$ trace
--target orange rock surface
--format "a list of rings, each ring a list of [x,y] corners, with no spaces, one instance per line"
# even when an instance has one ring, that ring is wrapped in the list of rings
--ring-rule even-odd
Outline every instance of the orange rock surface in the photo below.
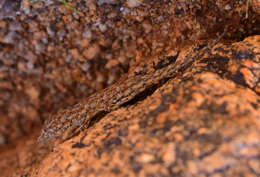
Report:
[[[245,1],[206,0],[200,1],[157,1],[83,0],[67,1],[79,11],[76,13],[61,3],[50,0],[33,2],[26,0],[0,0],[0,176],[7,177],[37,177],[46,176],[50,177],[99,176],[167,176],[196,177],[243,176],[256,177],[260,176],[260,38],[260,19],[256,9],[257,0],[250,3],[248,20],[245,16]],[[175,55],[180,50],[180,56],[189,56],[189,46],[198,43],[206,45],[222,33],[224,29],[228,29],[223,39],[194,63],[163,83],[157,85],[118,109],[92,120],[91,125],[65,141],[61,142],[59,138],[44,142],[37,142],[43,122],[50,114],[54,114],[61,108],[65,108],[114,83],[121,77],[149,72],[156,62],[167,62],[167,57]]]
[[[175,176],[259,176],[260,157],[260,104],[259,89],[260,47],[260,36],[252,36],[240,42],[229,44],[219,44],[178,77],[171,79],[152,93],[147,95],[144,99],[123,107],[106,115],[76,136],[62,143],[57,144],[55,139],[49,142],[37,143],[33,140],[27,140],[28,144],[20,150],[16,157],[19,161],[19,167],[27,166],[16,175],[40,176]]]

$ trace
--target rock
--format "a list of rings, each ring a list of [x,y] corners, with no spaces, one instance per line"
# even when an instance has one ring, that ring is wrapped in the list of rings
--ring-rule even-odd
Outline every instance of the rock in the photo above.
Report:
[[[98,5],[109,4],[113,4],[111,5],[116,4],[119,2],[116,0],[98,0]]]
[[[98,55],[100,51],[99,46],[95,44],[90,46],[88,47],[90,48],[88,48],[83,51],[83,55],[88,59],[93,59],[98,56]]]
[[[0,10],[0,19],[3,18],[7,17],[11,17],[11,18],[15,17],[16,14],[20,8],[21,2],[21,0],[2,0],[2,2],[0,2],[0,6],[2,3],[2,6]]]
[[[19,156],[26,161],[32,158],[37,165],[28,167],[15,175],[26,174],[30,176],[134,176],[160,175],[169,176],[204,176],[216,173],[221,176],[246,175],[257,176],[260,162],[259,158],[251,158],[260,156],[260,121],[260,99],[258,89],[259,81],[249,84],[253,80],[260,76],[256,69],[260,67],[259,55],[260,47],[260,36],[252,36],[243,41],[231,44],[218,44],[194,64],[158,88],[153,93],[147,92],[143,100],[124,105],[119,109],[107,114],[95,121],[89,128],[85,129],[79,134],[64,142],[53,144],[56,140],[50,142],[38,143],[32,141],[24,149],[24,155]],[[183,50],[180,56],[189,55],[190,50]],[[27,154],[31,146],[34,153]],[[249,69],[250,75],[243,71]],[[8,161],[7,157],[1,160]]]
[[[138,7],[142,1],[143,0],[127,0],[127,3],[128,7],[133,8]]]
[[[260,0],[251,0],[250,2],[252,7],[255,13],[256,12],[259,16],[260,14]]]
[[[203,141],[194,145],[188,141],[193,135],[189,128],[194,124],[194,132],[198,126],[194,120],[189,122],[187,116],[184,123],[181,118],[176,117],[178,127],[174,127],[171,123],[173,113],[167,111],[164,105],[160,106],[152,105],[155,110],[148,116],[142,117],[150,103],[146,99],[153,97],[152,104],[160,103],[164,99],[173,111],[179,110],[175,107],[184,104],[188,109],[180,109],[180,114],[195,105],[193,114],[199,124],[203,118],[196,112],[206,110],[210,113],[202,112],[205,118],[218,111],[220,115],[228,111],[227,120],[218,122],[231,127],[242,128],[241,132],[236,132],[235,128],[229,131],[238,133],[240,137],[233,136],[237,142],[231,141],[237,149],[241,147],[251,147],[258,135],[252,125],[253,120],[258,126],[258,121],[252,117],[253,111],[247,102],[257,109],[254,99],[258,97],[260,92],[258,68],[258,61],[253,54],[258,51],[257,46],[253,51],[245,44],[251,41],[249,45],[256,46],[251,42],[259,38],[249,38],[245,41],[235,44],[236,48],[227,48],[232,41],[239,41],[245,37],[259,32],[258,13],[252,13],[254,9],[250,1],[249,17],[253,20],[244,20],[245,7],[246,3],[235,4],[231,1],[181,1],[129,1],[105,0],[67,1],[79,12],[76,13],[62,3],[52,0],[37,1],[23,0],[0,0],[0,149],[0,166],[1,176],[30,176],[40,170],[37,166],[44,166],[43,171],[55,161],[62,162],[61,169],[66,162],[58,158],[48,158],[54,155],[63,156],[65,152],[60,146],[70,149],[78,149],[89,150],[90,154],[81,153],[90,157],[83,164],[92,167],[120,175],[129,172],[129,176],[142,176],[151,165],[155,164],[147,176],[161,168],[165,174],[171,172],[176,176],[183,175],[177,171],[183,169],[189,173],[196,174],[198,169],[208,172],[207,176],[233,176],[238,174],[233,171],[224,171],[239,165],[251,169],[250,173],[258,174],[258,160],[254,155],[255,149],[244,148],[237,159],[247,157],[245,153],[250,152],[253,158],[249,160],[243,159],[244,164],[237,160],[224,158],[221,154],[226,150],[222,146],[215,156],[204,161],[202,157],[215,153],[213,137],[218,139],[217,143],[221,145],[230,140],[230,136],[223,140],[217,134],[215,129],[226,131],[219,125],[215,127],[216,122],[209,122],[211,127],[200,128],[198,134],[194,135],[195,139],[199,137]],[[184,47],[203,39],[208,43],[208,39],[215,39],[227,26],[229,27],[225,36],[226,48],[217,49],[205,58],[211,58],[196,64],[191,74],[181,72],[176,79],[170,79],[169,84],[180,83],[175,88],[181,92],[176,103],[168,103],[174,95],[166,96],[159,98],[160,94],[165,95],[156,85],[128,105],[105,116],[101,114],[101,121],[93,123],[87,131],[88,135],[84,141],[71,144],[72,139],[59,146],[49,142],[42,144],[36,142],[42,123],[52,114],[56,114],[59,110],[75,104],[80,100],[84,100],[92,94],[118,81],[120,76],[125,73],[122,80],[126,77],[148,73],[153,66],[153,60],[162,61],[166,58],[172,58],[179,49],[182,53],[186,51]],[[211,87],[220,91],[227,90],[231,94],[225,96],[226,103],[221,106],[217,104],[222,95],[211,90],[207,90],[201,94],[197,92],[202,87],[199,83],[209,86],[206,82],[211,82],[210,77],[214,83]],[[72,158],[68,156],[68,169],[77,173],[82,166],[75,164]],[[242,106],[246,106],[243,114],[248,122],[243,123],[241,118],[230,121],[228,115],[239,118]],[[112,160],[109,167],[104,167],[104,156]],[[93,132],[100,133],[106,137],[101,140]],[[113,120],[121,120],[122,124],[114,124]],[[185,148],[195,146],[195,152]],[[169,121],[169,126],[164,126],[163,121]],[[241,101],[239,96],[248,100],[242,100],[240,104],[234,104]],[[197,93],[191,94],[191,88],[195,89]],[[100,131],[104,128],[98,124],[103,122],[105,131]],[[249,124],[247,132],[242,127]],[[121,166],[121,161],[131,165]],[[230,152],[236,152],[230,145]],[[128,118],[133,118],[133,122],[128,122]],[[147,144],[137,144],[144,140]],[[218,102],[214,104],[210,97]],[[204,165],[209,162],[209,169]],[[201,154],[198,159],[195,158],[197,154]],[[159,119],[155,115],[158,110]],[[113,170],[108,168],[114,164]],[[133,2],[133,8],[128,5]],[[167,88],[165,83],[161,88]],[[152,94],[155,88],[157,94]],[[189,105],[191,100],[197,100]],[[182,141],[183,137],[188,139],[185,145],[186,139]],[[186,102],[180,103],[181,98]],[[167,144],[166,139],[172,140]],[[231,8],[225,7],[229,3]],[[146,136],[145,131],[151,133]],[[207,139],[211,143],[206,145]],[[182,163],[187,166],[181,168]],[[109,155],[108,151],[116,157]],[[146,126],[151,126],[150,131]],[[68,172],[61,171],[64,175]],[[69,146],[63,146],[70,142]],[[60,154],[54,150],[60,150]],[[136,175],[133,171],[139,171]],[[133,113],[137,114],[136,119]],[[187,96],[184,100],[185,92]],[[187,132],[183,131],[187,127]],[[159,133],[160,138],[156,137]]]

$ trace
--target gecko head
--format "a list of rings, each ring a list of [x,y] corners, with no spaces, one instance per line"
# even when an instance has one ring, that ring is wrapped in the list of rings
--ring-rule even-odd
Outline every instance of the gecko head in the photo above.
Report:
[[[41,142],[49,140],[52,138],[57,137],[60,135],[60,131],[57,130],[57,127],[49,127],[48,125],[46,129],[46,127],[42,129],[41,134],[38,138],[37,141]]]
[[[49,129],[47,129],[43,128],[41,132],[41,134],[38,138],[37,141],[40,142],[46,141],[52,138],[54,133],[51,133]]]
[[[56,116],[50,115],[48,119],[46,120],[45,121],[40,135],[37,140],[39,142],[41,142],[49,140],[58,136],[62,133],[61,132],[59,128],[59,124],[60,125],[58,120]]]
[[[50,115],[48,119],[46,120],[45,121],[40,135],[37,140],[40,142],[46,141],[51,139],[57,137],[61,136],[67,128],[69,126],[66,123],[66,116],[64,116],[64,111],[61,111],[54,115]]]

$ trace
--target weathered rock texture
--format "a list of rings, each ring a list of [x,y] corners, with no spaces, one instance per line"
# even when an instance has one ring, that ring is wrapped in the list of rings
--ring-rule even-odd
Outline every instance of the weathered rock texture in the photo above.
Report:
[[[260,31],[260,25],[259,15],[253,12],[250,4],[249,13],[249,18],[245,19],[245,1],[225,1],[221,0],[213,1],[204,0],[200,1],[172,1],[168,0],[162,1],[131,1],[132,4],[138,2],[136,8],[129,8],[129,1],[121,0],[76,0],[69,3],[78,10],[77,14],[60,2],[52,0],[39,0],[35,1],[25,0],[0,0],[0,7],[0,131],[0,147],[14,142],[18,138],[30,134],[33,130],[38,128],[49,115],[60,109],[76,103],[80,100],[107,86],[112,84],[124,73],[134,68],[138,63],[147,62],[153,57],[163,58],[167,52],[188,43],[193,43],[198,39],[214,39],[218,35],[222,33],[224,28],[230,26],[225,38],[238,41],[247,36],[253,35]]]
[[[260,176],[260,81],[260,52],[259,19],[258,15],[249,9],[249,19],[245,21],[245,1],[239,1],[154,1],[138,1],[139,5],[133,9],[127,7],[128,1],[75,1],[71,3],[80,12],[76,14],[61,4],[52,4],[51,0],[31,5],[27,0],[1,0],[0,6],[5,8],[0,10],[0,143],[0,176],[119,176],[208,176],[212,177],[225,176]],[[92,122],[91,126],[68,140],[60,143],[58,139],[40,143],[36,141],[40,131],[39,125],[51,112],[55,113],[59,108],[74,104],[78,100],[114,82],[125,71],[130,75],[139,71],[137,66],[150,64],[154,61],[163,60],[181,50],[181,55],[189,55],[187,48],[189,43],[195,43],[196,39],[202,38],[207,39],[205,43],[217,37],[227,25],[229,29],[223,41],[230,41],[218,44],[209,52],[175,77],[145,93],[140,97],[112,112],[102,116]]]
[[[31,165],[17,174],[31,176],[175,176],[259,176],[260,162],[260,99],[259,95],[260,59],[260,35],[248,38],[241,42],[230,44],[219,44],[176,78],[171,79],[152,93],[147,94],[144,99],[125,106],[104,116],[90,127],[71,139],[60,144],[55,144],[55,140],[36,145],[36,149],[29,153],[23,148],[24,155],[19,154],[20,163],[27,163]],[[35,141],[31,140],[26,147],[35,146]]]

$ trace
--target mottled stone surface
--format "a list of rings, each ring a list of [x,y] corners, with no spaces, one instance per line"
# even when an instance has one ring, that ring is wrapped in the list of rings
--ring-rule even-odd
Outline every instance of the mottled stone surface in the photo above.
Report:
[[[253,9],[256,13],[258,13],[259,16],[260,14],[260,0],[252,0],[251,3],[251,5]]]
[[[67,1],[78,10],[78,14],[58,1],[48,0],[32,2],[28,0],[0,0],[0,176],[156,176],[260,176],[259,117],[259,95],[260,91],[259,78],[259,43],[260,19],[254,4],[250,4],[248,20],[245,17],[245,1],[204,0],[200,1],[163,1],[83,0]],[[229,27],[222,43],[215,46],[213,50],[184,71],[182,71],[162,85],[158,85],[131,102],[108,114],[102,115],[91,123],[90,127],[74,137],[62,143],[57,139],[40,144],[36,140],[40,133],[42,123],[51,114],[55,114],[60,108],[65,108],[114,83],[125,73],[129,76],[146,72],[152,67],[181,51],[181,55],[191,55],[186,48],[200,39],[205,39],[201,43],[207,44],[221,34],[225,27]]]
[[[16,176],[22,175],[33,176],[166,176],[253,176],[259,176],[260,158],[260,99],[259,95],[260,41],[260,36],[252,36],[240,42],[229,44],[218,44],[209,52],[185,71],[156,89],[154,93],[148,93],[144,99],[127,105],[102,117],[78,135],[58,145],[55,140],[41,144],[28,140],[31,144],[26,145],[28,149],[35,144],[36,148],[33,155],[23,150],[28,154],[24,156],[19,154],[20,158],[24,158],[22,165],[29,159],[32,161],[28,168],[17,173]]]
[[[2,147],[8,144],[15,144],[15,140],[29,134],[34,130],[39,128],[48,117],[50,113],[56,113],[59,109],[67,107],[116,82],[121,75],[135,69],[138,64],[148,62],[151,57],[162,58],[169,51],[200,39],[213,39],[223,32],[224,27],[230,27],[225,38],[238,41],[247,36],[255,34],[260,30],[260,22],[259,17],[250,7],[249,12],[249,19],[245,19],[245,1],[210,1],[206,0],[200,1],[144,1],[138,0],[134,1],[112,0],[82,0],[68,1],[77,11],[75,12],[61,2],[52,0],[0,0],[0,138],[0,146]]]

